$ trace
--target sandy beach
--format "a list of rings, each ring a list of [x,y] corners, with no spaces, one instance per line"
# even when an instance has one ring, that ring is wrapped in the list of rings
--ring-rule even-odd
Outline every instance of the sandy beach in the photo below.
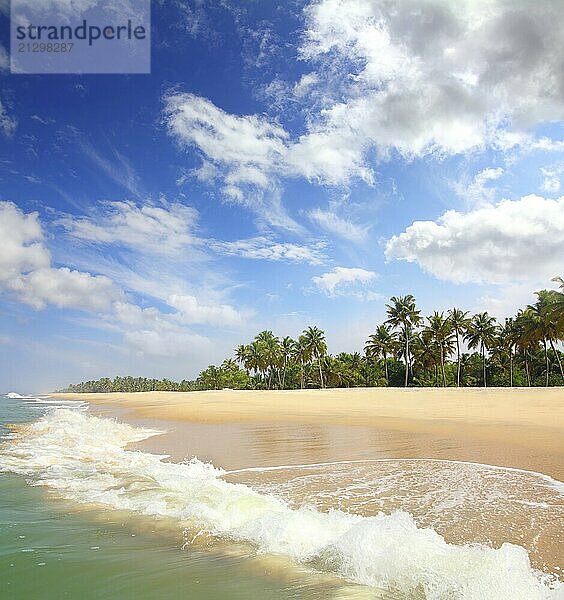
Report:
[[[169,433],[143,442],[141,447],[154,452],[165,452],[178,459],[196,455],[229,469],[270,464],[290,464],[374,458],[433,458],[474,462],[539,471],[560,480],[564,479],[564,393],[561,388],[418,389],[374,388],[346,389],[278,391],[241,391],[229,390],[185,393],[167,392],[89,394],[55,394],[59,398],[87,400],[95,411],[116,416],[132,423],[157,426]]]

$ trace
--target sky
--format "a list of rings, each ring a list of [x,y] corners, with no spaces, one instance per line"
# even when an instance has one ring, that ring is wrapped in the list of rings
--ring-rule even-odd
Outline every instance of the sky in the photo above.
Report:
[[[210,363],[217,364],[263,329],[294,337],[311,324],[324,329],[330,353],[361,351],[369,334],[386,318],[385,305],[390,297],[412,293],[424,315],[457,307],[474,312],[486,310],[501,319],[535,300],[535,290],[555,287],[550,278],[564,274],[564,22],[557,0],[340,0],[292,1],[163,0],[152,2],[151,74],[124,75],[14,75],[9,72],[9,26],[4,6],[0,34],[0,391],[45,392],[78,381],[123,375],[189,380]],[[41,0],[62,10],[71,8],[69,0]]]

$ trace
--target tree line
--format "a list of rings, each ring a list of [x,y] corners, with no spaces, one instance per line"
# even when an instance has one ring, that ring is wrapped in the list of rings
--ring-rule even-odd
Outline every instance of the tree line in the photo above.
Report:
[[[308,388],[376,386],[555,386],[564,384],[563,354],[556,346],[564,340],[564,280],[558,276],[559,290],[542,290],[536,293],[537,300],[501,323],[486,312],[472,314],[457,308],[423,317],[412,295],[392,297],[386,307],[387,318],[368,336],[362,352],[329,354],[324,331],[314,326],[307,327],[295,340],[291,336],[278,337],[268,330],[258,333],[253,340],[236,348],[233,358],[227,358],[220,366],[210,365],[193,380],[174,381],[127,377],[108,378],[71,385],[60,391],[75,392],[191,391],[229,388],[234,389],[302,389]]]

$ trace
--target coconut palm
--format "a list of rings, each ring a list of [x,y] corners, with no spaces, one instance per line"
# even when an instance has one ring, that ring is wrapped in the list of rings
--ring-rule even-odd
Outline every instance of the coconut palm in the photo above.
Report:
[[[305,339],[305,343],[309,350],[310,356],[318,361],[320,383],[320,387],[324,389],[324,384],[321,361],[320,359],[327,353],[327,347],[324,332],[314,325],[314,327],[309,327],[303,331],[303,336]]]
[[[388,364],[387,360],[389,355],[393,355],[396,345],[396,339],[390,328],[385,324],[378,326],[375,333],[369,336],[364,348],[364,351],[367,357],[382,357],[384,362],[385,377],[388,384],[389,384]]]
[[[454,348],[454,331],[451,321],[447,318],[445,318],[443,312],[439,313],[435,311],[429,318],[427,316],[428,324],[423,333],[432,338],[436,344],[439,351],[440,363],[443,387],[446,387],[445,360],[451,354]]]
[[[281,385],[282,389],[285,389],[286,377],[287,369],[294,352],[294,347],[296,342],[289,336],[285,336],[281,341],[279,346],[280,350],[280,354],[282,365],[282,374]]]
[[[553,290],[550,291],[549,299],[549,303],[545,309],[558,332],[559,338],[560,340],[564,339],[564,279],[561,277],[556,277],[551,281],[558,283],[561,291]]]
[[[302,390],[304,387],[304,370],[305,366],[311,359],[311,350],[304,335],[300,335],[298,339],[295,343],[293,347],[293,357],[296,362],[300,365],[300,386]]]
[[[531,376],[529,358],[529,350],[535,350],[538,344],[537,342],[532,340],[530,333],[530,327],[531,315],[526,309],[518,311],[518,312],[514,320],[514,334],[515,346],[518,348],[523,358],[527,380],[527,385],[531,387]]]
[[[420,334],[413,336],[411,345],[414,362],[420,370],[422,374],[418,378],[419,385],[425,379],[424,374],[434,369],[434,376],[433,383],[436,387],[438,383],[438,372],[441,356],[439,347],[432,335],[430,335],[428,331],[424,331]]]
[[[564,373],[561,360],[553,342],[558,340],[559,335],[558,326],[552,319],[551,313],[548,309],[552,304],[552,292],[547,290],[542,290],[536,293],[538,299],[536,303],[527,307],[526,312],[529,318],[528,325],[528,334],[532,341],[542,342],[545,360],[546,386],[549,385],[550,366],[548,352],[548,344],[557,359],[562,379],[564,380]]]
[[[403,343],[402,350],[403,356],[405,363],[405,380],[404,385],[407,387],[411,363],[410,358],[410,341],[414,328],[421,322],[420,312],[416,307],[416,303],[415,298],[411,295],[407,295],[402,297],[390,297],[390,304],[386,304],[386,310],[388,317],[387,321],[393,328],[398,329],[401,333],[401,339]]]
[[[455,335],[457,355],[457,387],[460,387],[461,363],[460,340],[465,334],[469,324],[468,313],[456,308],[454,308],[448,311],[448,317]]]
[[[486,352],[494,342],[496,333],[496,321],[495,317],[490,316],[486,311],[473,316],[468,327],[465,337],[470,349],[479,348],[482,359],[483,371],[483,385],[487,388],[486,363]]]

